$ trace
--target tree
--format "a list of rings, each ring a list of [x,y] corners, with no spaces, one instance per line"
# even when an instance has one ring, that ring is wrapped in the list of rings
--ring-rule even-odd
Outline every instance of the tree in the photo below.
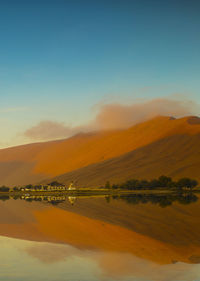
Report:
[[[108,180],[105,185],[106,190],[107,189],[110,189],[111,187],[110,182]]]
[[[113,184],[112,187],[112,189],[118,189],[119,187],[119,185],[115,184]]]
[[[29,184],[24,187],[27,189],[32,189],[33,187],[33,185],[31,184]]]
[[[64,185],[56,181],[54,181],[49,184],[51,186],[55,186],[55,187],[59,186],[63,186]]]
[[[42,185],[36,185],[35,184],[34,189],[41,190],[42,189]]]
[[[149,183],[149,188],[151,189],[155,189],[159,187],[159,180],[157,179],[152,179]]]
[[[9,192],[10,188],[5,186],[1,186],[0,188],[0,192]]]
[[[178,188],[188,188],[192,189],[198,185],[198,182],[195,180],[188,178],[183,178],[179,180],[178,181],[176,184]]]
[[[142,189],[148,189],[149,187],[149,182],[146,180],[141,180],[140,183],[139,187]]]
[[[139,184],[139,181],[135,179],[131,179],[133,180],[129,180],[127,181],[123,184],[122,185],[123,188],[131,190],[137,189]]]
[[[170,187],[172,184],[172,179],[170,177],[164,176],[160,176],[158,180],[159,187]]]
[[[191,184],[190,188],[194,188],[198,185],[198,181],[194,180],[191,180]]]

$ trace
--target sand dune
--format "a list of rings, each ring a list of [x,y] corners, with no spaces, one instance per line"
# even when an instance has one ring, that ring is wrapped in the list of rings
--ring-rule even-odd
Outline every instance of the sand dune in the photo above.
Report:
[[[200,169],[200,135],[195,135],[191,136],[185,135],[177,135],[162,139],[158,141],[154,142],[149,145],[136,149],[121,156],[110,159],[84,167],[62,175],[58,176],[53,179],[67,184],[74,180],[76,180],[79,187],[97,187],[105,184],[108,180],[112,183],[122,183],[127,180],[132,178],[147,179],[157,178],[161,175],[171,176],[173,179],[177,179],[181,177],[191,177],[200,180],[199,167]]]
[[[6,149],[0,150],[0,184],[20,184],[37,182],[46,178],[50,178],[65,174],[61,179],[67,182],[74,178],[79,180],[81,185],[98,185],[104,183],[108,179],[115,181],[122,181],[132,177],[144,177],[158,176],[161,174],[166,174],[178,177],[184,175],[191,176],[200,179],[198,174],[199,164],[199,145],[200,125],[198,117],[187,117],[179,119],[175,119],[167,117],[158,117],[137,125],[125,130],[85,133],[80,134],[65,140],[27,145]]]

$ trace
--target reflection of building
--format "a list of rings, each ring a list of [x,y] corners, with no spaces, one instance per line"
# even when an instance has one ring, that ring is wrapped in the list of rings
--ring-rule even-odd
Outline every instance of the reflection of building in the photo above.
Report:
[[[55,201],[65,201],[65,196],[48,196],[47,200],[48,202]]]
[[[76,202],[76,197],[70,196],[69,195],[68,199],[72,206],[73,204],[74,206],[75,200]]]
[[[26,195],[22,195],[21,198],[21,199],[26,200],[42,201],[51,202],[55,201],[57,202],[61,202],[65,201],[66,197],[64,196],[50,196],[38,195],[24,194]]]

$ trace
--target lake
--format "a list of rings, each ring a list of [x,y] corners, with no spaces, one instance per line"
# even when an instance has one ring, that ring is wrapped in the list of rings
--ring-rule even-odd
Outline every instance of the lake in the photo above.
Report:
[[[0,196],[0,243],[1,247],[0,256],[0,280],[40,281],[44,280],[55,281],[121,281],[177,281],[195,281],[200,280],[200,201],[198,195],[190,193],[183,194],[134,194],[127,196],[52,197],[44,196],[33,197],[26,195],[21,198],[4,196]]]

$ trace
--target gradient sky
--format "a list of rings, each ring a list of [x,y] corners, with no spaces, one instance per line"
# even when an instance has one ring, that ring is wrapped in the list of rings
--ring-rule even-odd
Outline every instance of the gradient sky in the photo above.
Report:
[[[114,101],[125,102],[139,98],[149,99],[177,94],[182,94],[200,104],[199,84],[200,70],[200,2],[192,0],[169,0],[165,1],[155,0],[106,0],[81,1],[75,0],[61,0],[47,1],[38,0],[14,1],[0,1],[0,120],[1,131],[0,148],[29,141],[23,137],[23,132],[43,120],[61,121],[67,124],[79,125],[91,119],[94,112],[93,108],[95,104]]]

